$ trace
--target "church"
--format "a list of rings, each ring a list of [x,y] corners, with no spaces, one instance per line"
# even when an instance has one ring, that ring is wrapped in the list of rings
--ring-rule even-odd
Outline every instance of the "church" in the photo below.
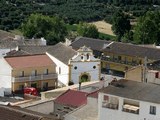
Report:
[[[89,81],[96,81],[100,80],[101,68],[100,59],[94,57],[93,52],[91,49],[85,46],[79,48],[77,51],[72,49],[71,47],[66,46],[62,43],[58,43],[52,49],[48,50],[46,54],[51,58],[56,65],[56,71],[58,75],[58,84],[61,86],[67,86],[70,84],[68,83],[76,84]]]

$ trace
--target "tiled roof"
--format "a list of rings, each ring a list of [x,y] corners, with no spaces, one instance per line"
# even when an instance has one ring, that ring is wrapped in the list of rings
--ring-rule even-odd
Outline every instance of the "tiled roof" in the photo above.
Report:
[[[70,89],[68,90],[55,99],[54,102],[65,105],[75,107],[81,107],[79,106],[83,105],[87,103],[87,93],[81,91],[71,90]]]
[[[134,81],[122,79],[120,80],[119,80],[112,85],[110,85],[107,87],[102,89],[99,93],[103,93],[111,95],[113,95],[126,98],[131,99],[143,101],[149,102],[156,103],[160,104],[160,85],[150,83],[146,83]]]
[[[109,41],[103,40],[90,38],[84,37],[80,37],[76,38],[76,39],[71,45],[73,49],[77,49],[76,50],[85,45],[86,47],[90,47],[92,50],[96,50],[101,51],[103,48],[105,44],[109,44],[111,42]]]
[[[61,43],[59,43],[53,46],[53,47],[48,49],[47,52],[62,62],[66,64],[68,64],[70,58],[71,59],[75,54],[76,56],[77,52],[71,48],[70,48],[66,46]]]
[[[99,98],[98,97],[99,90],[92,92],[87,95],[87,96],[95,98]]]
[[[22,46],[18,46],[19,51],[24,51],[30,54],[42,54],[46,53],[46,52],[48,49],[54,47],[52,46],[32,46],[34,45],[28,46],[26,46],[22,45],[24,46],[20,45]]]
[[[16,48],[18,46],[23,46],[21,45],[26,46],[41,46],[41,41],[40,43],[41,39],[16,39],[13,37],[5,37],[7,38],[0,39],[0,48]]]
[[[54,117],[49,116],[39,113],[24,109],[16,107],[14,107],[4,106],[0,105],[0,120],[57,120],[53,118]]]
[[[40,67],[54,65],[53,61],[46,55],[31,55],[33,56],[28,55],[27,56],[11,57],[6,57],[5,59],[12,68],[23,68],[36,67]]]
[[[108,47],[103,50],[103,51],[107,52],[111,52],[117,54],[132,56],[144,58],[147,57],[149,59],[155,60],[160,59],[160,49],[154,48],[144,47],[132,44],[126,43],[117,42],[113,42],[113,44],[112,44]]]
[[[22,50],[20,51],[13,50],[7,53],[6,54],[7,57],[11,56],[9,57],[14,56],[18,56],[27,55],[31,55],[29,53]]]
[[[156,60],[160,59],[160,49],[147,47],[140,46],[128,43],[116,42],[107,41],[103,40],[89,38],[83,37],[79,37],[81,38],[77,38],[71,45],[73,49],[78,49],[83,46],[85,45],[85,46],[89,47],[93,50],[97,50],[103,52],[110,52],[115,54],[124,55],[133,56],[142,58],[147,57],[149,59]]]
[[[3,41],[1,38],[0,43],[0,48],[16,48],[19,44],[23,44],[22,41],[19,41],[19,42],[15,40],[12,39],[14,38],[6,37],[8,38],[4,38]]]

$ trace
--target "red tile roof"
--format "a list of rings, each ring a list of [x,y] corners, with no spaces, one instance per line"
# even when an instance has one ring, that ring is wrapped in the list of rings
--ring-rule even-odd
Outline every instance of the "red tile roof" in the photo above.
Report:
[[[99,90],[92,92],[87,95],[89,97],[98,98],[98,96]]]
[[[46,55],[35,55],[29,56],[30,55],[26,56],[12,57],[5,58],[5,59],[12,68],[23,68],[36,67],[40,67],[45,66],[54,65],[53,61]]]
[[[65,105],[75,107],[81,107],[79,106],[83,105],[87,103],[87,93],[85,92],[73,90],[68,89],[70,90],[68,90],[54,100],[54,102]]]

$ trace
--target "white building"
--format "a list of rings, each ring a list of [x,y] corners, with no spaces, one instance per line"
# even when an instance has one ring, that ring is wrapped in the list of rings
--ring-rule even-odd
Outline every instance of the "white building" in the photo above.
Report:
[[[54,62],[57,65],[56,70],[57,74],[58,72],[58,80],[60,85],[64,86],[68,86],[69,81],[74,82],[72,83],[76,84],[80,82],[91,81],[96,81],[100,80],[100,59],[95,58],[93,55],[93,54],[92,50],[84,46],[77,51],[73,50],[72,48],[68,47],[61,43],[58,43],[53,47],[47,50],[47,54]]]
[[[146,120],[160,120],[160,97],[159,90],[160,92],[160,87],[159,85],[146,83],[139,82],[127,80],[122,80],[113,83],[107,87],[103,89],[99,92],[98,102],[98,116],[99,120]]]
[[[77,83],[85,81],[95,81],[100,80],[100,74],[101,70],[100,72],[101,67],[100,64],[100,60],[94,57],[93,52],[93,51],[85,46],[81,47],[78,51],[77,49],[77,55],[76,55],[69,60],[69,68],[70,72],[69,76],[70,76],[69,80],[75,82],[73,83]]]

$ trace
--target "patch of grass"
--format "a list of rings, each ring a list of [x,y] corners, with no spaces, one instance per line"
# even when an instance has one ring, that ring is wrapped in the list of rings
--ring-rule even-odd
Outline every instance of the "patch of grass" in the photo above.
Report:
[[[23,33],[18,29],[13,29],[15,30],[10,30],[10,32],[16,35],[20,35],[23,36]]]
[[[108,35],[110,34],[99,33],[99,39],[111,40],[115,40],[116,38],[116,36]]]
[[[77,31],[77,25],[73,25],[67,24],[66,27],[68,31]]]

